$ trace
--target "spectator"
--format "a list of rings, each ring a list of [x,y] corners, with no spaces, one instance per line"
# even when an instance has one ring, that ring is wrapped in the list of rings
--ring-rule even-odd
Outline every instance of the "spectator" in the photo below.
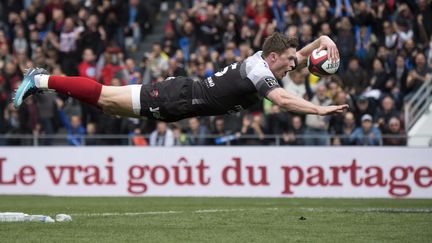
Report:
[[[86,133],[85,144],[86,146],[90,146],[101,145],[102,143],[102,141],[100,139],[96,138],[97,134],[97,127],[96,123],[90,122],[86,124]]]
[[[217,145],[225,145],[231,143],[232,140],[236,139],[235,135],[229,138],[227,137],[226,141],[223,140],[224,137],[231,135],[231,131],[227,130],[225,126],[225,121],[223,117],[219,116],[216,116],[213,122],[214,124],[213,129],[211,133],[213,142],[210,144]]]
[[[306,145],[329,145],[329,137],[328,130],[329,122],[328,117],[326,117],[315,115],[306,115],[306,134],[308,135],[308,139],[306,141]],[[317,88],[315,96],[312,98],[311,102],[318,105],[322,105],[326,106],[331,104],[331,101],[325,96],[327,89],[323,84],[319,84]]]
[[[180,76],[187,76],[187,74],[184,68],[184,66],[183,64],[178,62],[176,58],[171,58],[169,61],[169,66],[167,72],[167,76],[171,77]]]
[[[152,80],[157,80],[158,78],[165,77],[169,67],[168,62],[169,59],[166,53],[162,52],[160,43],[153,43],[152,48],[152,52],[148,54],[149,65],[150,75]]]
[[[417,90],[424,84],[422,83],[429,82],[432,78],[432,70],[431,68],[427,66],[426,61],[425,55],[422,53],[418,53],[415,57],[415,68],[409,72],[409,78],[407,78],[406,88],[407,94],[404,99],[409,99],[414,93]]]
[[[351,94],[352,95],[358,95],[362,94],[369,85],[369,83],[366,71],[362,68],[360,64],[360,60],[356,58],[352,58],[354,59],[349,60],[348,67],[347,71],[343,74],[342,78],[344,86],[345,91]]]
[[[242,127],[240,131],[240,138],[239,145],[263,145],[266,143],[265,138],[265,130],[261,123],[261,117],[260,113],[255,115],[245,115],[243,118]]]
[[[353,7],[352,9],[351,2],[349,1],[336,1],[335,12],[335,17],[348,16],[353,16],[354,14]]]
[[[346,114],[340,113],[342,114],[336,114],[330,117],[329,120],[329,130],[328,130],[330,134],[342,134],[343,132],[344,123],[345,117]],[[335,99],[333,102],[334,105],[344,104],[348,104],[350,103],[347,98],[349,96],[344,91],[340,91],[335,94]]]
[[[165,122],[158,121],[156,127],[156,128],[150,135],[150,146],[173,146],[174,144],[174,138],[172,130],[169,128]]]
[[[301,70],[297,70],[292,72],[291,72],[282,79],[283,87],[288,91],[295,94],[300,97],[304,97],[306,93],[306,87],[304,82],[305,78]]]
[[[354,21],[356,25],[362,27],[362,26],[370,28],[371,27],[375,27],[376,21],[375,17],[376,15],[375,11],[371,8],[371,4],[364,1],[359,1],[354,8],[356,12],[355,13]]]
[[[327,2],[326,2],[322,1],[317,3],[317,6],[315,10],[315,13],[312,17],[311,21],[314,29],[313,33],[315,33],[322,32],[318,34],[324,35],[327,35],[333,37],[334,37],[330,28],[331,16],[330,18],[328,6],[325,5],[329,3]]]
[[[38,12],[38,13],[35,18],[35,23],[31,24],[30,23],[29,29],[32,30],[36,30],[38,33],[39,40],[44,40],[44,39],[46,36],[48,28],[47,25],[46,19],[46,15],[42,12]]]
[[[312,26],[308,24],[303,24],[301,28],[299,40],[299,47],[297,48],[301,48],[305,46],[309,43],[313,41],[312,30]]]
[[[137,146],[148,146],[148,143],[144,136],[143,137],[142,132],[140,128],[138,127],[136,127],[130,134],[132,145]]]
[[[384,96],[381,101],[381,105],[377,110],[375,117],[376,125],[381,131],[385,131],[389,129],[388,128],[387,126],[389,123],[390,118],[395,117],[400,117],[400,113],[396,110],[395,103],[392,97],[390,96]]]
[[[355,37],[352,30],[352,26],[350,21],[348,17],[342,17],[340,21],[336,24],[337,32],[336,43],[338,47],[341,60],[341,63],[339,68],[342,72],[346,70],[347,63],[346,62],[347,60],[351,60],[352,58],[355,54],[355,48],[356,42]]]
[[[373,126],[372,116],[370,114],[366,114],[361,117],[361,126],[356,128],[350,136],[349,140],[351,144],[355,145],[372,146],[377,146],[382,144],[381,137],[381,133],[377,127]]]
[[[395,81],[395,90],[396,88],[398,93],[397,100],[398,105],[399,109],[401,107],[400,103],[402,103],[404,95],[407,93],[406,81],[408,76],[408,69],[407,69],[405,64],[404,59],[401,55],[397,55],[394,67],[390,75]]]
[[[356,121],[356,126],[361,126],[361,118],[366,114],[375,114],[376,108],[375,101],[363,95],[361,95],[357,97],[355,104],[355,108],[354,113]]]
[[[123,58],[124,56],[120,49],[116,47],[111,47],[106,49],[104,53],[104,58],[99,60],[98,66],[103,66],[101,72],[101,80],[104,85],[111,85],[113,79],[116,78],[119,80],[121,85],[124,85],[126,81],[126,72],[124,72],[124,63]]]
[[[179,124],[175,123],[172,125],[172,129],[174,140],[174,146],[182,146],[187,145],[187,139],[186,134],[183,133],[181,128]]]
[[[347,112],[344,116],[344,117],[342,129],[339,134],[338,132],[337,134],[339,138],[341,146],[342,145],[349,145],[351,144],[349,139],[350,139],[351,134],[352,134],[356,127],[355,123],[355,119],[353,113],[351,112]]]
[[[59,8],[54,8],[52,11],[52,19],[48,27],[49,31],[53,32],[56,36],[60,36],[63,27],[65,23],[65,17],[63,9]]]
[[[52,139],[50,136],[54,135],[58,128],[58,123],[57,106],[56,101],[57,97],[56,94],[48,94],[44,95],[36,95],[35,97],[36,105],[38,113],[38,122],[42,131],[49,137],[41,141],[41,145],[52,145]]]
[[[192,22],[190,21],[186,21],[184,25],[182,26],[181,35],[182,36],[179,40],[179,42],[181,50],[185,53],[186,59],[188,59],[189,55],[192,51],[196,49],[197,41],[197,34],[195,30],[195,28]]]
[[[61,121],[63,125],[66,129],[67,135],[67,140],[69,144],[69,145],[78,146],[84,145],[84,137],[86,133],[85,129],[82,124],[81,121],[81,117],[78,115],[72,115],[69,119],[66,115],[63,110],[64,103],[61,99],[57,99],[56,102],[59,116]]]
[[[425,0],[419,0],[418,3],[418,8],[417,19],[418,31],[421,38],[420,38],[424,44],[428,44],[428,39],[432,34],[432,26],[431,21],[429,21],[432,17],[432,11],[430,2],[429,2]]]
[[[383,41],[386,48],[390,50],[395,50],[393,49],[397,48],[398,43],[398,39],[399,37],[397,33],[396,34],[392,24],[388,21],[384,21],[383,24],[384,35],[384,39]]]
[[[372,62],[372,71],[370,79],[370,83],[371,89],[375,89],[388,94],[392,91],[387,88],[387,82],[389,78],[388,74],[384,68],[384,64],[383,63],[380,59],[376,58],[374,58]]]
[[[21,26],[15,26],[15,34],[13,42],[13,49],[14,53],[27,53],[28,49],[28,43],[26,37],[25,39],[25,35],[24,28]]]
[[[76,66],[77,60],[77,42],[80,34],[83,30],[83,27],[75,27],[75,24],[72,18],[66,18],[61,32],[58,44],[51,43],[59,50],[62,70],[64,70],[67,75],[78,75]]]
[[[26,123],[24,119],[25,119],[23,114],[26,110],[22,109],[19,112],[14,109],[13,108],[12,104],[9,104],[6,108],[3,115],[5,123],[4,125],[6,133],[7,134],[25,134],[29,132],[27,128],[26,127]],[[18,138],[10,138],[3,142],[7,145],[25,145],[24,141]]]
[[[413,38],[414,34],[413,30],[411,25],[413,18],[412,14],[407,4],[403,3],[398,6],[397,12],[395,18],[394,27],[396,31],[398,34],[398,41],[399,39],[398,47],[400,48],[404,45],[406,41]]]
[[[405,131],[402,129],[400,120],[396,117],[391,117],[388,122],[387,127],[386,125],[387,129],[383,131],[383,145],[392,146],[405,146],[407,143],[407,139]]]
[[[270,111],[268,115],[267,116],[267,125],[269,134],[277,135],[288,131],[289,125],[289,117],[288,113],[281,111],[280,107],[276,105],[273,104],[270,109]]]
[[[129,3],[123,16],[127,17],[127,23],[125,24],[124,31],[126,37],[125,42],[126,48],[132,52],[137,51],[139,44],[141,40],[142,30],[145,30],[148,24],[148,14],[145,5],[141,4],[139,0],[129,0]]]
[[[96,56],[91,48],[86,48],[83,53],[82,56],[82,61],[78,66],[78,70],[79,76],[87,77],[87,78],[95,80],[98,80],[97,70],[96,63]],[[101,113],[100,111],[84,103],[81,103],[81,112],[84,125],[88,122],[97,122]]]
[[[83,52],[82,57],[82,61],[78,66],[78,72],[79,76],[85,77],[90,79],[97,80],[96,65],[95,60],[96,62],[96,57],[92,49],[90,48],[85,48]]]
[[[305,132],[302,120],[300,116],[294,115],[291,119],[291,127],[289,131],[288,132],[284,132],[282,138],[282,144],[291,145],[305,145]]]
[[[105,29],[101,26],[99,26],[99,20],[97,15],[96,14],[92,14],[88,16],[88,17],[85,21],[85,28],[83,32],[81,33],[81,37],[79,41],[79,45],[81,50],[88,48],[92,49],[93,53],[97,56],[98,56],[102,53],[105,46],[105,43],[107,36]]]
[[[246,5],[246,14],[254,20],[256,26],[260,26],[263,23],[269,23],[271,19],[271,14],[270,9],[267,3],[267,1],[263,0],[253,0],[248,2]]]
[[[188,128],[186,133],[187,143],[189,145],[198,145],[202,146],[203,145],[207,145],[207,136],[208,132],[206,127],[200,124],[200,121],[195,117],[188,119]]]

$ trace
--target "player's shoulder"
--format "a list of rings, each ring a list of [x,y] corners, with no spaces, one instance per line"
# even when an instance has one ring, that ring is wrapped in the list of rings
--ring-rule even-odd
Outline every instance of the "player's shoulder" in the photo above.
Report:
[[[250,56],[245,60],[246,65],[253,70],[257,69],[255,68],[262,69],[269,69],[269,67],[267,63],[262,57],[262,51],[259,51]]]
[[[259,51],[254,54],[246,59],[245,61],[247,76],[252,79],[259,79],[262,77],[266,77],[271,76],[269,77],[274,77],[274,76],[269,67],[267,63],[262,57],[262,51]]]

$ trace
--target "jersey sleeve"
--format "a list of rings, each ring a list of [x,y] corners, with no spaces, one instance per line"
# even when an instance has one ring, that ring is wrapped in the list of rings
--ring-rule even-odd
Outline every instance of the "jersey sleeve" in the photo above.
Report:
[[[262,97],[267,97],[268,93],[272,90],[281,86],[279,84],[278,82],[274,76],[268,68],[260,67],[255,67],[248,75],[248,77],[252,82],[255,86],[259,95]]]

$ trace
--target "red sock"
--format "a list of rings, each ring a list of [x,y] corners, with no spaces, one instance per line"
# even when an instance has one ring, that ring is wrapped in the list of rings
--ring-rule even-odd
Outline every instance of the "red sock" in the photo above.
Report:
[[[49,76],[48,83],[48,88],[53,89],[57,92],[66,94],[72,97],[91,105],[97,105],[97,100],[98,102],[102,89],[102,85],[94,80],[83,77],[77,77],[55,76]]]

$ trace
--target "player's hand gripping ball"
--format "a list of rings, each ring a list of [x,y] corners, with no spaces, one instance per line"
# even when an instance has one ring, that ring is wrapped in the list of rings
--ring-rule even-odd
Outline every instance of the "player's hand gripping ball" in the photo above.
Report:
[[[308,58],[307,62],[307,66],[310,73],[314,74],[314,75],[322,77],[331,75],[337,72],[338,68],[339,68],[340,60],[337,60],[333,62],[329,61],[328,54],[327,50],[320,50],[318,53],[316,48]]]

